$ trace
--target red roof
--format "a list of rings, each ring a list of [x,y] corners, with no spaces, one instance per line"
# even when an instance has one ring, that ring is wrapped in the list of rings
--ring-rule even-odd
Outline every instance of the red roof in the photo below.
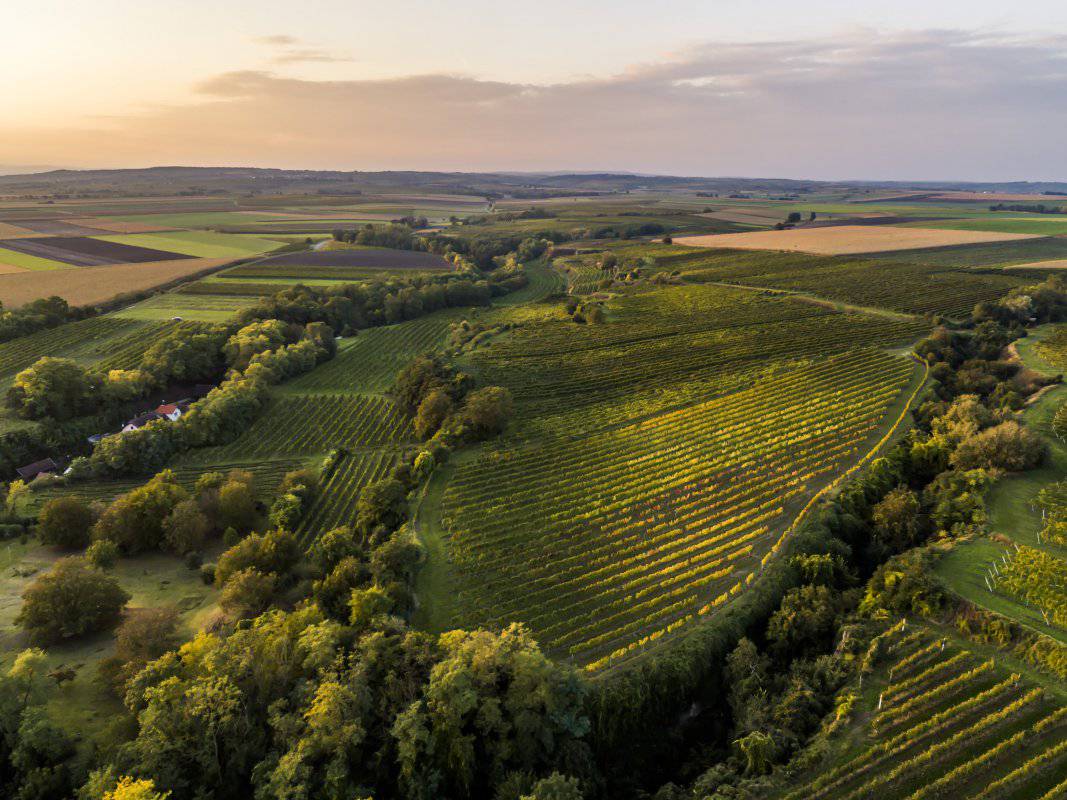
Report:
[[[172,414],[178,410],[178,406],[174,404],[164,404],[157,407],[156,413],[166,415]]]

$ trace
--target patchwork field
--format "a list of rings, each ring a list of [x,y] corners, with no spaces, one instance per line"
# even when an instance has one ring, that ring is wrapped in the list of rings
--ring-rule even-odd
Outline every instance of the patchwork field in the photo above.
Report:
[[[261,254],[277,248],[278,242],[250,237],[224,234],[207,231],[171,231],[159,233],[146,233],[105,236],[96,235],[96,241],[105,241],[127,246],[157,249],[199,258],[238,258]]]
[[[0,274],[0,300],[7,308],[14,308],[38,298],[59,295],[74,305],[91,305],[104,302],[119,294],[142,291],[211,272],[229,263],[230,259],[199,259],[184,257],[178,260],[138,264],[124,264],[72,269],[34,271],[31,281],[24,273]]]
[[[256,266],[266,269],[277,266],[292,267],[331,267],[390,270],[450,270],[453,266],[442,257],[429,252],[406,250],[392,250],[381,248],[358,247],[360,248],[330,249],[281,254],[265,260]]]
[[[793,251],[832,255],[865,253],[1001,241],[1028,238],[1038,234],[920,228],[910,228],[891,226],[842,225],[775,231],[763,231],[743,233],[677,237],[674,241],[680,245],[698,247]]]

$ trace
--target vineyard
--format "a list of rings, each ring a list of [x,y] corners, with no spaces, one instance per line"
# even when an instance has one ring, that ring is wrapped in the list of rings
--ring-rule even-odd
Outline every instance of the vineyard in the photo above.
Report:
[[[360,490],[368,484],[386,477],[397,459],[396,453],[391,451],[379,451],[356,454],[344,454],[320,489],[316,498],[298,526],[296,532],[303,546],[308,547],[316,536],[335,527],[352,524]]]
[[[0,374],[10,376],[46,356],[83,357],[89,360],[97,360],[120,354],[134,338],[142,335],[146,332],[138,322],[112,317],[94,317],[45,330],[0,344]]]
[[[335,358],[287,385],[285,391],[302,392],[328,392],[333,391],[384,392],[389,389],[398,371],[415,356],[437,348],[448,331],[450,322],[462,316],[460,312],[453,310],[436,313],[413,321],[359,331],[358,335],[339,341],[339,350]]]
[[[368,448],[410,441],[414,435],[409,422],[390,400],[381,397],[351,394],[325,394],[303,395],[284,394],[277,397],[242,436],[225,446],[201,450],[198,459],[210,461],[267,457],[282,454],[289,456],[322,454],[337,448]]]
[[[992,584],[996,590],[1039,610],[1048,624],[1067,630],[1067,560],[1040,549],[1016,545],[1014,551],[1006,552],[999,563],[994,561]]]
[[[976,303],[1000,298],[1010,289],[1028,282],[1027,278],[1005,274],[986,274],[936,267],[919,263],[886,261],[867,258],[818,256],[790,253],[742,252],[731,250],[693,251],[689,256],[667,257],[664,266],[680,270],[690,281],[719,281],[810,293],[826,298],[856,305],[885,308],[912,314],[943,314],[959,317],[968,315]]]
[[[1067,369],[1067,325],[1057,325],[1051,334],[1036,342],[1033,346],[1035,352],[1056,369]]]
[[[584,438],[568,436],[500,447],[458,467],[442,499],[442,524],[449,533],[450,562],[463,587],[457,603],[465,625],[497,625],[512,619],[526,622],[542,644],[554,652],[597,667],[612,663],[737,594],[777,547],[784,522],[817,487],[859,454],[914,373],[911,361],[872,349],[853,349],[829,357],[778,365],[778,372],[756,384]]]
[[[847,756],[828,767],[821,767],[809,782],[783,796],[783,800],[863,800],[874,797],[922,799],[951,797],[970,800],[1007,800],[1062,797],[1067,781],[1067,708],[1050,697],[1047,692],[1004,670],[994,662],[921,630],[905,634],[898,625],[890,635],[896,639],[888,651],[889,667],[858,699],[857,709],[865,704],[859,725],[842,738]]]

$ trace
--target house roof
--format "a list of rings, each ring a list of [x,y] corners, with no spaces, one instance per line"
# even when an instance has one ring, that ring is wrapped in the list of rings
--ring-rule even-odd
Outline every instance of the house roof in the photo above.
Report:
[[[168,404],[163,404],[159,406],[155,409],[155,413],[164,415],[171,414],[179,410],[179,405],[172,403]]]
[[[34,478],[40,474],[54,472],[59,469],[59,465],[53,458],[47,458],[16,469],[16,471],[23,480],[28,480]]]
[[[150,411],[137,415],[126,423],[124,427],[132,426],[136,428],[142,427],[150,422],[161,418],[161,415],[154,411]]]

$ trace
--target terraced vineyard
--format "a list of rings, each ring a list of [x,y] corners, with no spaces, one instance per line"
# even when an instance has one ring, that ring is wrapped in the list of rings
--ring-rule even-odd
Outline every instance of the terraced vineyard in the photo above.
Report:
[[[1067,784],[1067,708],[1039,688],[981,657],[922,630],[904,636],[898,631],[891,653],[885,690],[862,698],[865,723],[844,735],[847,756],[830,766],[821,766],[809,782],[783,796],[783,800],[863,800],[874,797],[921,799],[950,797],[973,800],[1014,800],[1063,797]],[[860,750],[848,746],[858,742]]]
[[[411,441],[414,435],[408,419],[400,414],[393,403],[385,398],[365,395],[317,394],[302,395],[284,394],[275,398],[267,409],[241,437],[223,447],[204,449],[199,458],[209,460],[266,457],[282,453],[288,456],[322,454],[336,448],[366,448]]]
[[[514,619],[525,622],[549,650],[595,668],[613,665],[740,592],[778,547],[789,520],[815,491],[872,446],[882,423],[916,373],[912,361],[862,344],[871,336],[885,342],[913,335],[912,321],[840,314],[811,304],[714,287],[663,290],[623,298],[611,307],[609,324],[583,327],[563,320],[520,330],[472,356],[473,368],[488,380],[512,387],[525,420],[511,440],[457,465],[444,491],[440,516],[458,589],[453,618],[439,625],[498,625]]]
[[[303,546],[308,547],[317,535],[336,527],[353,523],[360,490],[368,484],[386,477],[397,460],[397,454],[393,451],[379,451],[344,455],[320,490],[316,499],[301,521],[296,532]]]
[[[1067,325],[1058,325],[1052,333],[1034,344],[1034,351],[1057,369],[1067,369]]]

